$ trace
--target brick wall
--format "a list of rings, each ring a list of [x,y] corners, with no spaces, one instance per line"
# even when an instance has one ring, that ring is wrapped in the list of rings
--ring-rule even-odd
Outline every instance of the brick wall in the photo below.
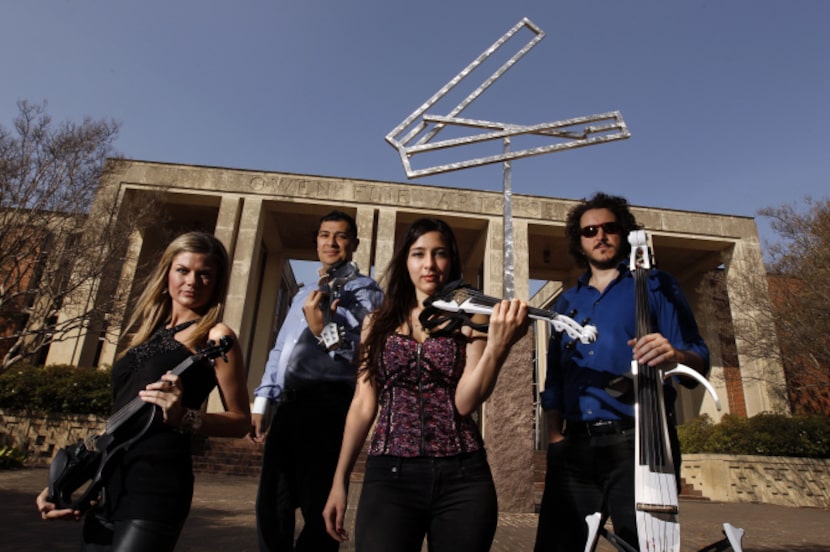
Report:
[[[252,443],[244,438],[232,438],[204,437],[196,435],[193,438],[193,467],[195,472],[259,477],[264,446]]]

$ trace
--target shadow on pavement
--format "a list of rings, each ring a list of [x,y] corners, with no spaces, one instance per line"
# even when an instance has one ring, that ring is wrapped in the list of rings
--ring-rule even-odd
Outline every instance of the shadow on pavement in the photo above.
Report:
[[[764,504],[740,504],[703,501],[681,501],[680,509],[682,552],[696,552],[722,538],[721,529],[724,521],[744,529],[743,548],[744,552],[830,552],[830,511],[823,509],[797,508]],[[255,552],[257,548],[254,507],[257,485],[257,478],[196,474],[196,487],[191,514],[185,526],[177,548],[179,552],[214,551]],[[21,552],[62,551],[77,551],[80,545],[81,523],[70,521],[44,522],[39,516],[35,506],[35,496],[46,484],[47,470],[42,469],[0,470],[0,549]],[[537,515],[501,513],[492,552],[520,552],[533,550]],[[352,501],[356,502],[359,485],[353,485],[347,524],[353,523]],[[340,552],[353,552],[353,540],[340,547]],[[613,547],[602,542],[597,552],[613,552]]]

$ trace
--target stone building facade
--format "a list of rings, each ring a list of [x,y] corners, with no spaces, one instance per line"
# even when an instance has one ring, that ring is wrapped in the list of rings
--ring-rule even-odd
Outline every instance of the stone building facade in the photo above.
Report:
[[[136,295],[139,281],[171,234],[190,229],[210,230],[226,245],[232,260],[232,272],[223,320],[237,332],[246,358],[248,387],[251,392],[258,384],[292,289],[296,287],[288,260],[316,261],[313,233],[321,216],[335,207],[351,213],[358,222],[360,245],[354,256],[362,270],[381,281],[396,244],[412,221],[424,215],[443,217],[457,232],[466,280],[490,295],[501,297],[504,277],[503,248],[503,197],[501,193],[401,183],[137,161],[127,161],[103,180],[92,212],[127,212],[132,206],[149,198],[159,202],[166,216],[157,224],[135,236],[119,267],[121,291]],[[695,311],[712,353],[712,379],[727,412],[735,409],[745,415],[786,409],[770,390],[770,384],[783,379],[782,367],[773,360],[761,363],[742,354],[740,339],[733,343],[738,355],[730,355],[726,366],[721,353],[721,329],[702,316],[707,298],[696,293],[702,280],[714,270],[725,270],[731,318],[736,327],[756,309],[769,309],[769,301],[744,304],[729,288],[741,271],[764,271],[756,226],[752,218],[634,206],[634,214],[651,235],[658,266],[676,275]],[[536,391],[542,382],[549,325],[539,321],[507,361],[493,395],[483,407],[479,415],[503,511],[532,511],[534,451],[542,447]],[[568,255],[563,222],[574,200],[513,194],[515,277],[515,294],[542,308],[550,305],[560,291],[574,283],[580,272]],[[99,342],[100,332],[91,329],[72,340],[52,344],[47,361],[84,365],[113,363],[118,346]],[[680,421],[705,412],[718,419],[713,401],[700,390],[683,390],[677,407]],[[220,408],[218,396],[212,396],[207,408]],[[118,330],[124,320],[110,319],[110,329]],[[94,300],[105,300],[103,288]]]

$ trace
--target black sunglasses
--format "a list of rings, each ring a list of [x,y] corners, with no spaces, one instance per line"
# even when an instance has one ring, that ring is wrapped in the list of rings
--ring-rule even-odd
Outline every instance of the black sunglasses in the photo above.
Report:
[[[604,232],[606,234],[613,235],[620,234],[622,231],[621,225],[617,222],[607,222],[597,225],[591,225],[581,228],[580,232],[582,236],[588,238],[594,237],[598,234],[600,227]]]

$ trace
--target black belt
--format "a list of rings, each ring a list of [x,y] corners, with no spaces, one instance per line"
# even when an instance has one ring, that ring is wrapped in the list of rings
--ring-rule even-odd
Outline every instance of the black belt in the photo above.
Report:
[[[354,391],[354,387],[351,383],[344,381],[333,381],[331,382],[325,382],[313,383],[300,389],[285,389],[282,393],[282,402],[293,402],[299,400],[324,401],[333,397],[346,396],[351,397]]]
[[[624,420],[593,420],[589,421],[567,420],[565,434],[583,435],[594,436],[598,435],[621,434],[634,428],[634,419],[626,419]]]

